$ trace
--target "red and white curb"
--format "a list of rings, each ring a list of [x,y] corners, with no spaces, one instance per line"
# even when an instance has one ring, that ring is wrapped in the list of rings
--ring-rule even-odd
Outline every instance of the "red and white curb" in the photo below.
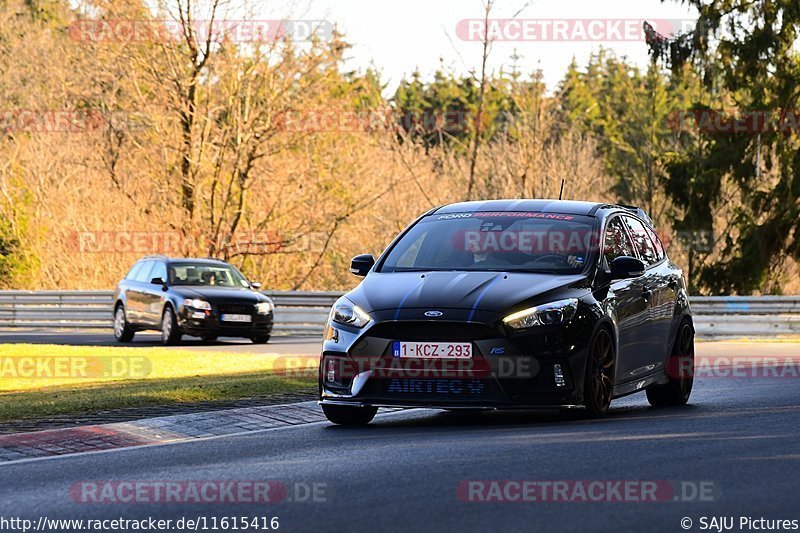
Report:
[[[0,465],[23,460],[71,454],[192,440],[211,437],[246,433],[326,421],[325,416],[317,403],[312,401],[292,404],[242,408],[210,412],[175,415],[118,423],[5,435],[0,436]]]

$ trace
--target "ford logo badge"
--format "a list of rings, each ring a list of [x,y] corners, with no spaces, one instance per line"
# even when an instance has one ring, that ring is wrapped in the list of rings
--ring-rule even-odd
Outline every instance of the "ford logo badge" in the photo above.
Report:
[[[440,317],[444,314],[442,312],[438,311],[428,311],[423,314],[428,317]]]

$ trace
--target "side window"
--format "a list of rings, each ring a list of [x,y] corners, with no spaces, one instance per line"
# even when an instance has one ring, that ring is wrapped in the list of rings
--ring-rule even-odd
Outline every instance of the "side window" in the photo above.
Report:
[[[657,234],[650,228],[646,227],[648,234],[655,246],[658,258],[658,262],[662,260],[666,257],[666,253],[663,245]]]
[[[142,267],[136,274],[134,280],[138,282],[147,283],[151,280],[150,279],[149,274],[156,261],[145,261]]]
[[[625,216],[625,223],[630,231],[632,237],[633,237],[636,248],[639,252],[641,258],[648,266],[659,262],[658,254],[645,226],[639,220]]]
[[[135,280],[136,276],[141,269],[145,262],[141,261],[139,261],[134,265],[128,273],[125,278],[127,280]]]
[[[420,235],[418,239],[411,244],[398,260],[397,267],[404,268],[413,268],[424,240],[427,236],[429,232],[425,232]]]
[[[157,261],[154,266],[146,281],[148,282],[154,278],[160,278],[166,281],[167,277],[167,273],[166,266],[163,262]]]
[[[633,246],[622,222],[621,217],[615,217],[608,222],[604,237],[604,258],[609,266],[612,261],[618,257],[624,256],[637,257]]]

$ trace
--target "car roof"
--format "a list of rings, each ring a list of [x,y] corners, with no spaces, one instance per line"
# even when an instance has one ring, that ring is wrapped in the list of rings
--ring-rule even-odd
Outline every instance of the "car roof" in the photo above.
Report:
[[[592,215],[599,209],[609,205],[604,203],[581,201],[541,199],[505,199],[503,200],[474,201],[451,204],[433,210],[430,214],[436,213],[440,214],[491,211],[528,212],[554,213],[576,215]]]
[[[169,263],[194,263],[212,265],[228,265],[228,263],[220,259],[208,258],[174,258],[158,255],[153,255],[140,258],[140,261],[147,260],[160,260]]]

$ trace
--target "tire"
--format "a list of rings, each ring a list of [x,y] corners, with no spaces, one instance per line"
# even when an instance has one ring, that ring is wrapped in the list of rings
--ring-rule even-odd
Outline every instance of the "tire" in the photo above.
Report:
[[[353,426],[361,426],[369,424],[377,413],[378,407],[372,407],[349,406],[339,405],[329,405],[323,404],[322,408],[325,415],[330,422],[340,425]]]
[[[669,381],[665,384],[648,387],[646,392],[649,403],[654,407],[664,407],[685,405],[688,401],[693,387],[694,361],[694,331],[690,321],[683,321],[678,329],[672,352],[667,362],[667,373]]]
[[[175,315],[172,307],[166,306],[162,315],[161,328],[161,332],[162,344],[167,345],[173,345],[180,342],[182,335],[178,327]]]
[[[201,335],[201,338],[203,341],[210,342],[216,341],[218,339],[218,335],[208,334],[204,334],[206,335]]]
[[[264,336],[252,337],[251,340],[254,344],[267,344],[270,339],[270,335],[268,335]]]
[[[114,321],[114,336],[117,341],[123,343],[128,343],[133,339],[135,332],[130,326],[127,320],[124,307],[121,303],[115,310]]]
[[[586,371],[584,382],[584,396],[585,414],[591,418],[598,418],[608,415],[613,394],[614,378],[614,366],[615,362],[613,341],[610,332],[604,328],[596,333],[587,356]]]

